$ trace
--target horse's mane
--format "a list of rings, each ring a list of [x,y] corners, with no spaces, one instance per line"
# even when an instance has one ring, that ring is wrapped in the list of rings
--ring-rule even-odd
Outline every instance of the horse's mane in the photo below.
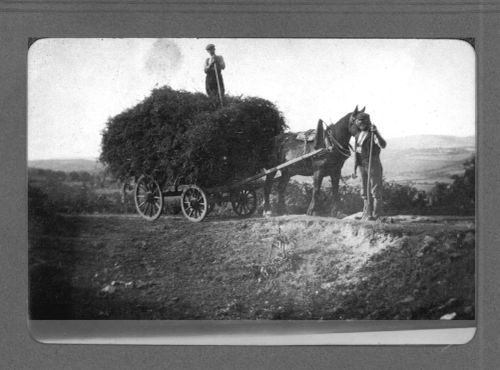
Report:
[[[338,140],[342,143],[343,141],[347,140],[347,145],[350,136],[345,136],[345,131],[348,126],[350,118],[352,113],[347,113],[344,117],[340,118],[337,122],[333,124],[327,125],[327,131],[331,131],[337,140]],[[324,134],[325,130],[321,119],[318,123],[316,131],[316,136],[314,142],[314,148],[317,149],[324,147]]]
[[[343,125],[347,125],[349,122],[352,113],[347,113],[345,116],[338,120],[335,124],[331,124],[332,129],[337,128],[343,128]]]
[[[316,150],[324,147],[324,128],[323,121],[320,119],[318,122],[316,130],[316,134],[314,140],[314,149]]]

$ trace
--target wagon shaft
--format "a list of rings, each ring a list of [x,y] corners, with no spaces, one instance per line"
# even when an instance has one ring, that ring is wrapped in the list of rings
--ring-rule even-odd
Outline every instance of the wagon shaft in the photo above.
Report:
[[[233,189],[238,188],[249,183],[258,179],[266,176],[277,171],[309,158],[320,155],[332,149],[330,148],[321,148],[281,164],[270,169],[264,169],[261,173],[237,182],[229,186],[229,189]]]

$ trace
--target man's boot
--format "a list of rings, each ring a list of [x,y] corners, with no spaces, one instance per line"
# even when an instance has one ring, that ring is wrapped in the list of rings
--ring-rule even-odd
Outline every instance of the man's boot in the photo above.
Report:
[[[372,205],[368,198],[364,198],[364,205],[362,219],[363,220],[365,221],[370,219],[372,212]]]
[[[382,213],[382,199],[380,198],[375,198],[374,200],[372,216],[375,220],[381,217]]]

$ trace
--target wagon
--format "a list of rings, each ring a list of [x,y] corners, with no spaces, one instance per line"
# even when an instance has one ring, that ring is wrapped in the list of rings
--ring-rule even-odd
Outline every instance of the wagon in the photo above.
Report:
[[[187,219],[193,222],[201,222],[215,206],[230,202],[233,210],[240,217],[250,217],[257,210],[257,190],[262,184],[258,180],[279,170],[311,157],[320,155],[332,149],[328,148],[321,148],[288,161],[270,169],[265,169],[255,175],[233,183],[204,189],[196,184],[181,184],[177,181],[173,184],[162,188],[157,180],[152,175],[141,175],[137,181],[134,190],[134,200],[137,211],[146,220],[153,221],[159,218],[163,211],[164,198],[180,198],[181,211]]]

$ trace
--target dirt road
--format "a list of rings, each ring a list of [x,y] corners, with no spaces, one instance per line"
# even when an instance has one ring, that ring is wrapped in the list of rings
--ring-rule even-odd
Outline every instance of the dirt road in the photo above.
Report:
[[[164,216],[152,224],[136,216],[97,215],[93,216],[60,216],[55,232],[34,231],[30,235],[30,311],[33,319],[438,319],[444,315],[458,319],[474,319],[475,231],[474,220],[465,218],[394,218],[390,223],[363,223],[353,220],[300,216],[243,219],[208,217],[204,222],[194,224],[181,217]]]

